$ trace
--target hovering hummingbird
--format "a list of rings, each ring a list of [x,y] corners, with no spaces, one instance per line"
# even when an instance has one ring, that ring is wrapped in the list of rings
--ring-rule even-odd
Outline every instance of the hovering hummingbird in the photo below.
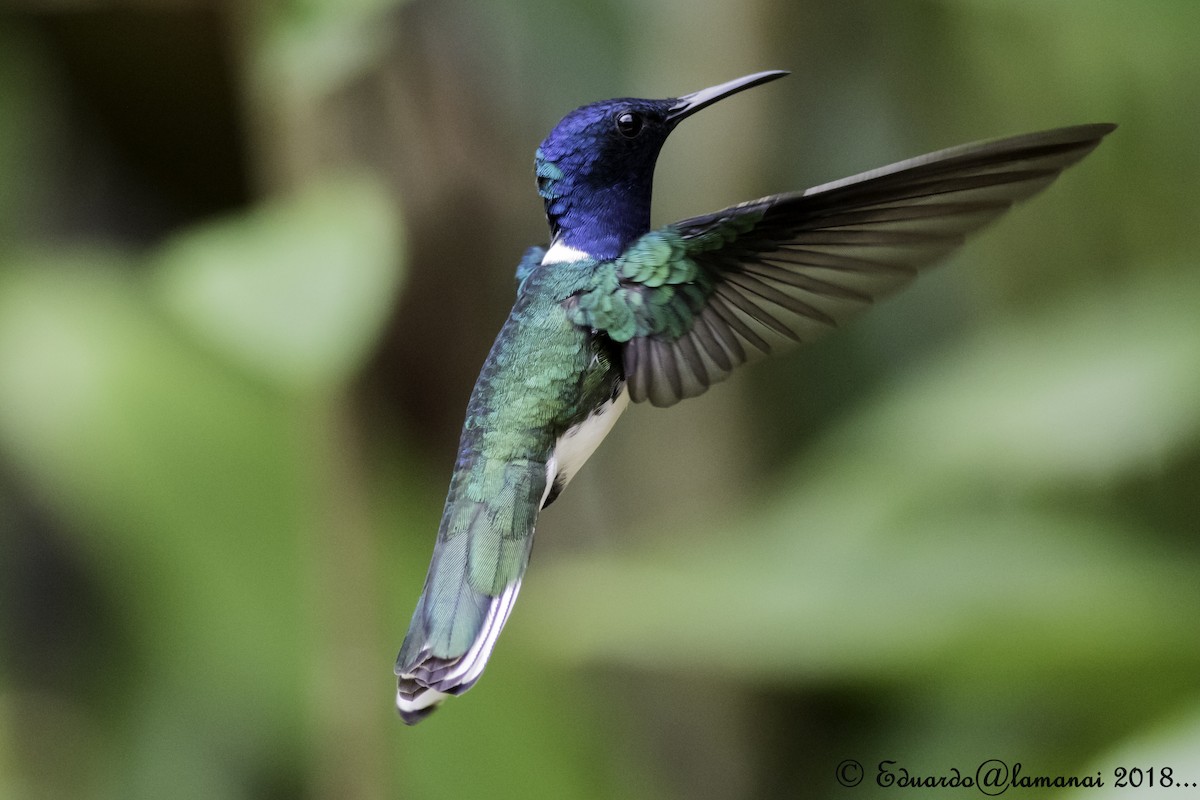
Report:
[[[815,338],[907,284],[919,271],[959,246],[968,235],[1050,184],[1060,172],[1088,154],[1115,125],[1081,125],[948,149],[796,193],[774,195],[654,229],[649,224],[655,162],[667,137],[682,120],[725,97],[783,76],[783,71],[764,71],[672,99],[615,99],[584,106],[565,116],[536,151],[535,173],[550,230],[550,247],[527,250],[517,269],[517,298],[473,389],[429,571],[395,667],[398,711],[408,725],[424,719],[444,698],[467,691],[478,679],[516,600],[530,554],[538,512],[553,502],[611,429],[631,400],[664,407],[701,394],[745,362]]]

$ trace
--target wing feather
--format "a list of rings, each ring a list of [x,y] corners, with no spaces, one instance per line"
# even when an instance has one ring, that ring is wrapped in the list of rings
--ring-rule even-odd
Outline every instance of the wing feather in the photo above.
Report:
[[[637,258],[628,266],[616,262],[614,276],[593,289],[628,307],[634,324],[621,333],[631,398],[663,406],[702,393],[709,386],[726,378],[737,366],[797,342],[806,342],[834,328],[910,282],[918,272],[960,246],[967,236],[1050,184],[1062,171],[1091,152],[1115,125],[1093,124],[1058,129],[943,150],[792,194],[772,196],[682,221],[645,235],[633,249]],[[578,322],[606,329],[583,317]],[[601,307],[595,300],[580,307]]]

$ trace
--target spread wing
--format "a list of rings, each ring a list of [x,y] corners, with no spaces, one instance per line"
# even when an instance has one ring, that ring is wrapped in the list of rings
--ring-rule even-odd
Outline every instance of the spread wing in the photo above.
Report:
[[[819,336],[907,284],[921,270],[963,243],[965,236],[1000,216],[1014,203],[1042,191],[1065,169],[1093,150],[1115,125],[1093,123],[947,149],[797,193],[768,197],[683,221],[646,234],[621,257],[598,268],[592,287],[569,300],[569,312],[576,323],[603,331],[622,345],[631,399],[665,407],[700,394],[745,362]]]

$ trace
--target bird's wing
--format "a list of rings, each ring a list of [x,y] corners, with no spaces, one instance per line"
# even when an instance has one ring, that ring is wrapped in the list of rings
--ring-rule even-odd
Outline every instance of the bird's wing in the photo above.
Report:
[[[797,193],[769,197],[682,221],[646,234],[623,257],[600,267],[590,288],[570,299],[569,312],[576,323],[603,331],[624,346],[625,371],[632,400],[666,406],[702,393],[741,364],[786,346],[811,340],[907,284],[922,269],[960,245],[966,236],[999,216],[1014,203],[1042,191],[1064,169],[1088,154],[1115,125],[1093,123],[947,149]]]

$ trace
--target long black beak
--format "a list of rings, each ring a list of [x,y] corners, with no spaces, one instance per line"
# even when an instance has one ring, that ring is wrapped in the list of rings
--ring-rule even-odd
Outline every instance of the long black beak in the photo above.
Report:
[[[786,71],[770,70],[747,75],[727,82],[679,97],[667,115],[667,121],[675,123],[724,98],[741,91],[777,79],[790,73]]]

